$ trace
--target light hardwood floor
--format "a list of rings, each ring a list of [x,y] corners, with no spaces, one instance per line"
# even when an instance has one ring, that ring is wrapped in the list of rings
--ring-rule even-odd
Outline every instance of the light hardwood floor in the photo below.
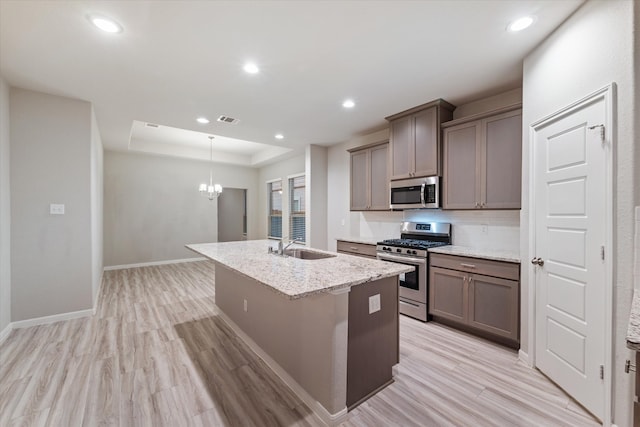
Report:
[[[216,315],[213,280],[214,268],[213,262],[194,262],[105,272],[96,316],[12,331],[0,348],[0,426],[86,426],[109,425],[130,426],[316,426],[322,423],[282,382]],[[433,323],[423,323],[401,316],[401,362],[395,383],[349,413],[343,426],[589,426],[598,424],[565,394],[539,373],[518,362],[516,352]]]

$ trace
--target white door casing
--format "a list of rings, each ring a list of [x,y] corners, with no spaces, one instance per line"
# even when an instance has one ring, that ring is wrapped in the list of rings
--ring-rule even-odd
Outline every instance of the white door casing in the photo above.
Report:
[[[610,178],[611,152],[611,133],[606,131],[611,125],[611,101],[613,85],[533,125],[531,134],[533,163],[531,200],[533,259],[543,261],[532,266],[535,301],[535,363],[538,368],[601,420],[610,419],[611,311],[611,232],[612,187]],[[606,381],[601,378],[601,366],[609,377]]]

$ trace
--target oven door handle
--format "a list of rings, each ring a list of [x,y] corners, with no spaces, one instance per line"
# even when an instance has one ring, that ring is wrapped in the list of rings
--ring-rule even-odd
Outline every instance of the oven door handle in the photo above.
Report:
[[[426,265],[427,261],[426,258],[418,258],[402,256],[398,256],[390,254],[385,253],[383,254],[377,254],[377,258],[380,260],[393,262],[397,262],[405,264],[410,263],[408,264]]]

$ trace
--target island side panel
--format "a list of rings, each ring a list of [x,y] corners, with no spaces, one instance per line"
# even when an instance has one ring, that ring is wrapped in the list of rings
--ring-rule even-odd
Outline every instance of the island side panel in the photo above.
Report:
[[[227,316],[301,386],[332,415],[346,409],[347,333],[348,293],[338,294],[323,293],[293,300],[271,290],[254,280],[242,275],[216,262],[215,282],[216,292],[216,305]],[[244,311],[244,299],[247,299],[247,312]]]
[[[399,325],[398,302],[398,275],[357,286],[352,287],[349,297],[349,314],[347,378],[347,407],[351,409],[367,399],[370,395],[391,382],[393,378],[392,369],[399,361]],[[379,311],[370,306],[370,300],[378,295],[380,299]]]

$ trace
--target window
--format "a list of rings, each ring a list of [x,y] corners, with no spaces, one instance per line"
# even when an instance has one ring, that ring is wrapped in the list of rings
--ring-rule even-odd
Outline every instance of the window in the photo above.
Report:
[[[282,180],[277,180],[267,184],[267,191],[269,199],[269,210],[268,233],[268,237],[282,238]]]
[[[305,236],[306,232],[305,219],[306,202],[305,193],[305,175],[289,178],[289,229],[291,239],[301,242],[305,242]]]

